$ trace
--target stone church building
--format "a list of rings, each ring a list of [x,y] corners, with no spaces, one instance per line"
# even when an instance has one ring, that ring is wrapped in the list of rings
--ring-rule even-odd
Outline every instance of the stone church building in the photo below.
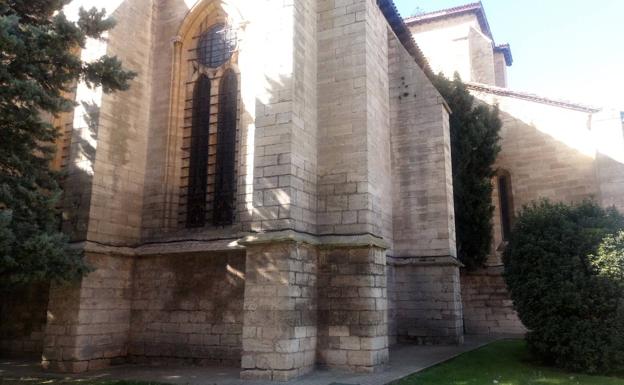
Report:
[[[78,83],[74,97],[80,106],[53,122],[63,133],[54,167],[66,169],[63,228],[96,269],[76,285],[33,288],[19,297],[3,299],[0,327],[0,352],[6,355],[39,357],[48,370],[82,372],[120,363],[178,363],[240,366],[242,379],[289,380],[320,366],[360,372],[380,371],[389,361],[389,348],[395,343],[462,344],[464,333],[504,333],[524,331],[509,302],[500,274],[500,255],[515,213],[522,205],[541,197],[570,201],[591,197],[624,210],[624,143],[621,116],[597,109],[506,89],[506,67],[512,64],[511,48],[495,44],[480,3],[402,20],[391,0],[108,0],[105,6],[118,22],[104,41],[90,41],[81,54],[86,61],[106,53],[120,57],[126,67],[139,73],[129,91],[106,95]],[[495,192],[495,239],[489,268],[466,275],[456,257],[448,107],[429,79],[437,71],[460,73],[480,102],[499,105],[504,123]],[[80,4],[92,6],[92,0],[75,0],[66,11],[71,16]]]
[[[576,202],[591,198],[606,207],[614,206],[624,213],[624,125],[619,112],[507,89],[507,69],[514,62],[509,44],[496,45],[481,2],[457,7],[406,18],[405,22],[435,73],[441,72],[451,79],[456,71],[467,84],[468,89],[482,103],[498,105],[503,126],[501,132],[501,152],[496,162],[497,174],[493,181],[494,227],[494,240],[487,268],[480,271],[462,274],[462,296],[465,333],[522,333],[524,329],[514,313],[501,275],[502,269],[501,255],[509,235],[515,212],[533,201],[545,198],[555,201]]]

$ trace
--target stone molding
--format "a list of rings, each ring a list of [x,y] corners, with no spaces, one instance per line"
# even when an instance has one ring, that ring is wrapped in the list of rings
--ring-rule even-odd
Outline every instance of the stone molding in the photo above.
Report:
[[[369,234],[345,235],[324,235],[320,236],[289,230],[252,234],[238,234],[230,238],[181,240],[173,239],[160,242],[148,243],[135,246],[125,246],[109,245],[91,241],[86,241],[72,244],[73,249],[81,249],[89,253],[108,254],[131,257],[138,256],[148,256],[189,253],[245,250],[247,246],[274,243],[304,243],[321,248],[364,247],[375,247],[383,249],[390,249],[389,243],[382,238]]]
[[[371,246],[389,250],[390,244],[382,238],[369,234],[343,235],[324,235],[320,236],[289,230],[282,231],[270,232],[252,235],[245,237],[238,241],[238,244],[244,246],[260,244],[286,242],[305,243],[323,248],[358,247],[367,247]]]
[[[465,267],[456,257],[450,256],[424,256],[402,257],[397,257],[387,256],[387,264],[395,266],[413,265],[428,266],[450,266]]]

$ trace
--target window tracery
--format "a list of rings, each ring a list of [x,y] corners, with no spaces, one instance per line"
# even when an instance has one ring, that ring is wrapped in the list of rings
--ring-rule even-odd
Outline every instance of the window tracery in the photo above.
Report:
[[[203,227],[207,225],[226,226],[235,223],[236,203],[238,136],[238,73],[234,70],[236,59],[236,32],[224,22],[210,23],[205,22],[200,25],[199,30],[192,40],[192,45],[188,50],[188,75],[183,134],[184,145],[182,185],[180,219],[184,227],[191,228]]]

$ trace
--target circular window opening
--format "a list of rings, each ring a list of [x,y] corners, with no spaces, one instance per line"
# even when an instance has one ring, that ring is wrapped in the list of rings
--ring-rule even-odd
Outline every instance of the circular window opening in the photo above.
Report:
[[[230,59],[236,47],[236,37],[234,31],[230,28],[223,24],[217,24],[201,35],[198,44],[198,59],[200,63],[211,68],[215,68],[220,66]]]

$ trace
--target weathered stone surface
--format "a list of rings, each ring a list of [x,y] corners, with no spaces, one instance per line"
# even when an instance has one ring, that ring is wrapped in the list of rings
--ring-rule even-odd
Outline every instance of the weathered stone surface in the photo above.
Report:
[[[40,358],[43,346],[46,321],[46,315],[48,304],[49,284],[38,284],[31,286],[19,288],[5,294],[0,301],[0,357]]]
[[[413,342],[426,344],[435,343],[463,343],[463,331],[461,294],[459,264],[452,257],[446,259],[434,258],[392,259],[388,268],[388,279],[391,283],[389,294],[391,307],[389,311],[392,322],[389,333],[392,337],[392,342]]]
[[[126,358],[128,350],[128,337],[130,326],[132,291],[131,285],[132,275],[132,260],[126,257],[95,254],[86,254],[87,261],[96,269],[79,283],[65,286],[53,286],[50,292],[43,352],[43,363],[45,368],[58,371],[79,372],[87,370],[91,367],[102,367],[108,364],[112,358]]]
[[[368,372],[377,370],[388,361],[388,326],[386,272],[385,267],[386,261],[385,250],[373,247],[361,247],[359,248],[329,248],[320,250],[319,263],[319,330],[318,363],[325,366]]]
[[[190,255],[149,257],[136,260],[133,275],[133,289],[128,358],[133,362],[164,362],[183,359],[189,362],[209,361],[216,364],[239,365],[241,354],[245,257],[243,252],[228,253],[213,253]]]
[[[449,12],[413,16],[407,23],[414,38],[436,73],[440,71],[450,78],[457,71],[479,103],[498,106],[503,125],[501,131],[501,151],[494,166],[499,174],[493,179],[494,231],[490,257],[485,270],[461,275],[467,333],[520,333],[525,331],[512,309],[502,277],[501,256],[507,241],[503,237],[497,176],[503,175],[507,176],[511,217],[525,205],[544,198],[559,202],[570,203],[592,198],[605,207],[613,205],[624,210],[624,152],[624,132],[619,111],[585,106],[575,103],[507,89],[507,68],[512,62],[509,46],[495,46],[490,28],[482,22],[485,18],[483,6],[478,2]],[[432,234],[422,235],[426,239],[432,239]],[[435,206],[428,202],[426,208]],[[399,245],[395,235],[395,245]]]
[[[317,331],[317,250],[312,246],[290,242],[252,245],[247,245],[246,273],[244,305],[244,331],[242,342],[242,366],[241,379],[271,379],[277,381],[285,381],[312,370],[315,362]]]
[[[465,329],[467,334],[523,334],[527,331],[518,318],[502,275],[502,267],[490,267],[472,272],[462,272],[461,277]]]

